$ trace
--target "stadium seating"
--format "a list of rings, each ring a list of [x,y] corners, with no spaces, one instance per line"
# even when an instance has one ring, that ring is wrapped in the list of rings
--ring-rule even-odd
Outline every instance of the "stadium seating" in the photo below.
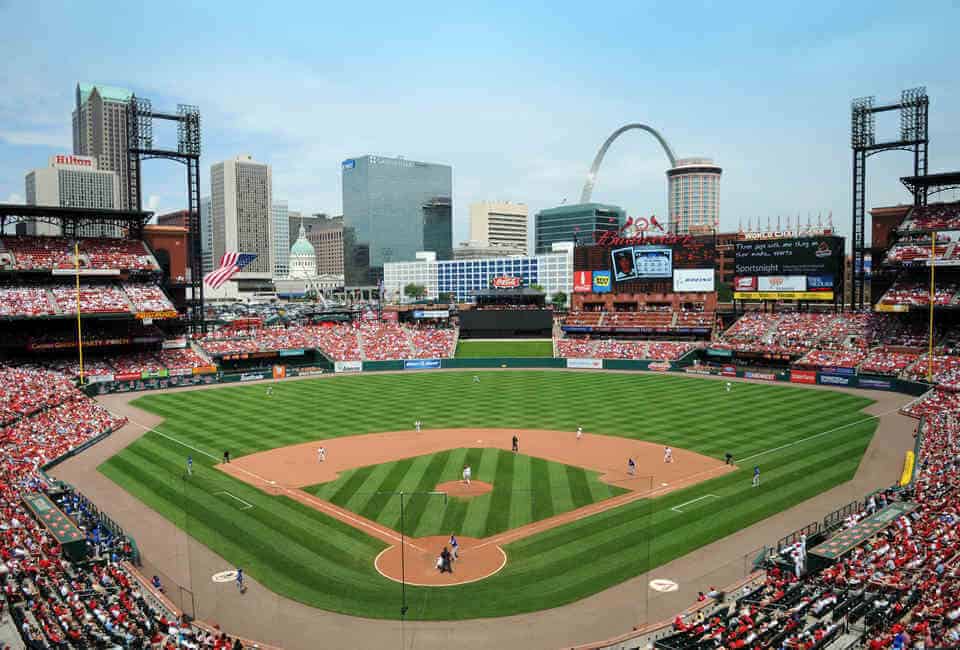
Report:
[[[953,202],[949,203],[936,203],[913,209],[901,226],[901,231],[932,230],[960,230],[960,202]]]
[[[115,238],[79,238],[80,267],[86,269],[115,270],[160,271],[160,266],[141,241]],[[6,267],[11,269],[31,271],[75,268],[76,264],[72,240],[62,237],[29,236],[1,237],[3,249],[11,254],[11,260]]]
[[[135,311],[140,312],[151,312],[170,311],[175,309],[173,305],[162,289],[158,286],[153,284],[145,284],[123,283],[122,287],[124,292],[128,298]]]
[[[42,288],[16,287],[2,287],[0,291],[0,316],[11,317],[32,317],[52,315],[57,313],[51,301],[51,297],[46,289]]]
[[[878,304],[887,305],[926,306],[930,304],[930,291],[929,284],[921,281],[906,279],[899,279],[884,293]],[[960,285],[953,282],[937,282],[935,288],[935,305],[942,306],[953,304],[960,290]]]
[[[917,360],[919,354],[914,352],[892,351],[885,347],[880,347],[870,352],[860,365],[859,372],[866,374],[872,374],[896,376],[903,372],[908,366]]]
[[[696,346],[692,343],[685,343],[646,341],[627,341],[611,339],[557,339],[556,344],[556,352],[559,357],[568,358],[626,359],[643,360],[677,360]]]
[[[131,312],[130,302],[123,290],[111,284],[95,285],[81,284],[79,291],[80,309],[81,313],[116,313]],[[51,291],[59,311],[63,313],[76,313],[77,307],[77,292],[74,287],[66,286],[54,287]]]
[[[826,367],[854,369],[866,358],[867,354],[863,349],[835,350],[826,349],[828,350],[812,350],[794,363],[795,367],[806,368],[822,368]]]

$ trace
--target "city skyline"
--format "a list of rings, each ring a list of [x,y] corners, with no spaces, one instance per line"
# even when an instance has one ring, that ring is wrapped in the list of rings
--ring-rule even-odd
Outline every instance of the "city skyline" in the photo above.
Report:
[[[296,9],[303,20],[283,21],[286,43],[304,41],[313,14],[327,27],[327,37],[309,47],[288,44],[276,51],[249,49],[254,35],[279,26],[267,11],[200,14],[218,21],[219,29],[201,39],[184,38],[170,11],[129,6],[111,17],[111,29],[135,34],[142,40],[133,56],[123,54],[123,38],[105,46],[77,42],[66,60],[54,48],[94,20],[96,12],[66,5],[44,15],[44,34],[12,34],[6,45],[12,52],[37,51],[37,57],[6,57],[3,74],[11,93],[0,99],[0,200],[23,201],[22,176],[54,154],[71,150],[71,114],[76,83],[85,81],[130,89],[164,107],[196,103],[204,118],[203,187],[209,187],[209,165],[248,150],[273,166],[277,195],[290,201],[290,209],[342,213],[339,161],[369,153],[441,162],[454,168],[454,241],[469,239],[468,205],[479,200],[526,202],[531,213],[575,201],[595,150],[613,128],[635,120],[663,131],[680,156],[711,156],[724,167],[721,230],[735,230],[738,220],[832,214],[841,234],[848,234],[850,213],[849,101],[873,93],[883,102],[906,88],[925,84],[931,97],[930,172],[960,167],[960,133],[955,125],[960,102],[951,67],[949,27],[960,12],[950,3],[936,3],[920,18],[895,3],[872,3],[869,18],[854,7],[806,5],[802,19],[784,10],[703,5],[692,11],[615,4],[584,14],[563,3],[549,10],[499,5],[466,21],[464,8],[448,7],[435,18],[452,27],[425,43],[403,34],[431,12],[383,6],[324,11],[304,5]],[[666,166],[654,143],[636,133],[620,139],[610,151],[593,199],[623,206],[629,215],[667,215]],[[159,162],[144,165],[144,207],[157,211],[177,210],[185,203],[179,169]],[[897,179],[910,171],[906,157],[889,154],[871,161],[867,205],[877,206],[909,200]],[[0,13],[11,24],[31,24],[40,8],[4,6]],[[372,13],[377,19],[348,35],[337,33]],[[878,133],[896,128],[880,120]],[[183,46],[166,47],[175,35]]]

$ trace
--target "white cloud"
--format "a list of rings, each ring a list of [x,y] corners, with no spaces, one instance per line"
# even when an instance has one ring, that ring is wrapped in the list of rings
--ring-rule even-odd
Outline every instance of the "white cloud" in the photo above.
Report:
[[[55,147],[68,148],[72,146],[72,137],[69,133],[63,132],[45,132],[21,130],[6,130],[0,132],[0,139],[9,145]]]
[[[158,212],[161,200],[161,196],[154,194],[148,195],[146,210],[153,212]]]
[[[15,193],[10,193],[7,197],[5,202],[9,204],[23,204],[25,201],[23,195],[13,192]]]

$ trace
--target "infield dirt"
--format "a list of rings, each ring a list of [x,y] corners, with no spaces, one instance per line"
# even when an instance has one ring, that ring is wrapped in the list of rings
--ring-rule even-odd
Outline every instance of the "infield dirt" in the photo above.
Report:
[[[736,470],[736,466],[685,449],[673,449],[672,462],[664,462],[664,447],[654,443],[604,435],[586,434],[579,441],[573,432],[530,430],[462,428],[388,432],[320,440],[263,451],[216,465],[219,470],[271,494],[282,494],[336,518],[392,545],[375,559],[376,569],[387,578],[423,586],[446,586],[479,580],[493,575],[505,566],[507,557],[502,545],[644,498],[660,496]],[[456,563],[452,574],[438,572],[435,561],[448,538],[412,538],[305,492],[302,488],[335,480],[342,471],[461,448],[492,448],[511,450],[514,435],[519,438],[519,451],[527,455],[597,471],[601,481],[629,490],[623,494],[482,539],[460,538],[462,560]],[[636,463],[635,471],[629,473],[627,463],[631,457]],[[325,460],[319,461],[317,449],[325,448]]]

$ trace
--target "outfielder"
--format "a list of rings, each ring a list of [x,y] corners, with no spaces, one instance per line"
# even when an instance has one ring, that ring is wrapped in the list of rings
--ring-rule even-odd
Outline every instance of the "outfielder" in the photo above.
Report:
[[[325,461],[325,456],[326,454],[325,447],[322,446],[318,448],[318,462],[320,462],[321,463]]]
[[[480,379],[478,375],[474,375],[472,381],[474,383],[480,383]]]
[[[192,455],[188,455],[186,461],[186,468],[187,474],[188,476],[192,476],[192,466],[193,464]]]
[[[582,439],[583,431],[583,430],[582,426],[578,426],[577,430],[576,431],[576,438],[578,441]]]
[[[760,483],[760,469],[758,465],[754,467],[752,486],[755,487],[759,487]]]
[[[272,397],[273,393],[273,386],[267,386],[266,391],[266,396],[268,397]]]
[[[420,432],[422,424],[420,420],[419,419],[414,422],[416,432]]]
[[[729,382],[726,382],[725,387],[726,392],[731,392],[732,386],[731,382],[727,381]]]

